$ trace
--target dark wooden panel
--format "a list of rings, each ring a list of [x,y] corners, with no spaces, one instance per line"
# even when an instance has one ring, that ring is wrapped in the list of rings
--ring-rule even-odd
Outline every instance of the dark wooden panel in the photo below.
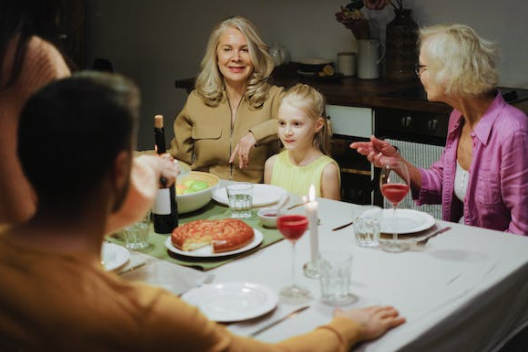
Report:
[[[86,67],[85,64],[85,0],[70,0],[68,1],[63,1],[62,3],[64,7],[61,12],[61,15],[59,19],[59,37],[62,43],[62,48],[69,59],[73,61],[77,69],[82,69]]]

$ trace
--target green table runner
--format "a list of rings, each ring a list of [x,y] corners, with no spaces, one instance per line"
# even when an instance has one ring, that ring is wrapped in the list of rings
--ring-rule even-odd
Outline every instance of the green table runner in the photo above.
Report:
[[[165,243],[169,235],[162,235],[154,232],[152,226],[150,231],[149,242],[150,246],[141,252],[157,258],[181,265],[193,267],[206,271],[223,265],[243,256],[250,255],[257,251],[283,239],[283,237],[277,229],[269,229],[262,226],[256,214],[257,210],[253,210],[251,218],[243,219],[250,226],[262,232],[263,236],[263,240],[261,244],[252,250],[230,256],[205,258],[196,258],[178,255],[168,250]],[[181,225],[191,221],[202,219],[218,219],[229,218],[231,214],[229,209],[212,201],[203,208],[191,213],[180,215],[179,220],[179,224]],[[107,240],[124,246],[124,242],[119,234],[107,236]]]

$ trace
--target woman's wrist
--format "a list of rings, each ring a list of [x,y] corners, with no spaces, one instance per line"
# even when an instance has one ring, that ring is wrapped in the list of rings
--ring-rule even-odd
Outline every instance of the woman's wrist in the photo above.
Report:
[[[402,156],[400,152],[400,150],[397,146],[393,145],[395,152],[392,157],[396,159],[405,163],[407,163],[407,162]]]

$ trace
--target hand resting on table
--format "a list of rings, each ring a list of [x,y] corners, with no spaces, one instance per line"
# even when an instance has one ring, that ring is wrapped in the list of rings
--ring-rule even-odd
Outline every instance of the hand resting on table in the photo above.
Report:
[[[346,317],[357,322],[363,329],[362,335],[361,339],[366,341],[375,339],[383,335],[389,330],[402,324],[405,322],[405,318],[399,316],[399,312],[393,307],[389,306],[379,307],[381,306],[372,306],[370,307],[344,311],[346,310],[338,309],[334,310],[334,316],[341,316]]]

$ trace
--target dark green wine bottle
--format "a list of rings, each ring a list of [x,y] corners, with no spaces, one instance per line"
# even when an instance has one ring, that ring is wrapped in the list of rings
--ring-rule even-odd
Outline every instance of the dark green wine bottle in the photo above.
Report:
[[[152,209],[154,228],[154,232],[161,234],[170,234],[178,225],[178,210],[176,198],[175,186],[174,184],[169,187],[163,187],[159,189]],[[163,115],[156,115],[154,119],[154,124],[155,146],[156,151],[159,155],[166,153],[166,147],[164,129]]]

